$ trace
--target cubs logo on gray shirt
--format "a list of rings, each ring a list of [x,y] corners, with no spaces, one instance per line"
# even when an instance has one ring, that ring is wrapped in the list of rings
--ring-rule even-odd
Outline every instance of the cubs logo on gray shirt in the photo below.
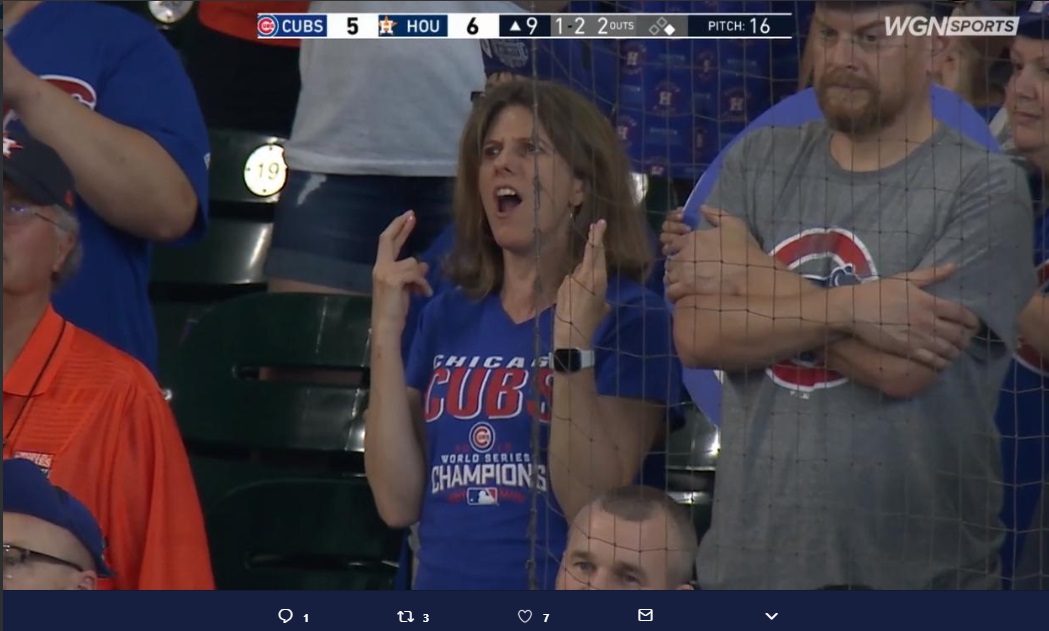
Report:
[[[823,367],[810,353],[761,369],[727,375],[713,524],[701,545],[697,573],[704,589],[814,589],[831,584],[861,584],[877,589],[996,588],[1000,542],[1001,467],[994,415],[1000,387],[1016,335],[1016,317],[1033,292],[1031,200],[1024,173],[1004,155],[993,154],[945,126],[902,161],[873,173],[842,170],[829,153],[830,133],[823,120],[800,127],[765,128],[754,132],[731,149],[708,204],[744,218],[762,247],[790,269],[826,287],[862,283],[953,261],[959,264],[957,273],[926,291],[966,306],[982,320],[986,330],[927,390],[908,400],[893,399]]]

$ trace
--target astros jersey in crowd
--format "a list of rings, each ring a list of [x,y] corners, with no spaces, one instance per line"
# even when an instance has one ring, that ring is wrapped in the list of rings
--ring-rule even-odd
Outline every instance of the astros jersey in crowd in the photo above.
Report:
[[[99,582],[99,589],[144,590],[214,589],[204,525],[193,479],[174,417],[152,374],[135,359],[65,320],[49,307],[3,380],[3,457],[30,459],[48,473],[51,481],[81,500],[97,518],[108,543],[107,560],[116,576]]]
[[[198,216],[192,229],[181,241],[186,243],[200,238],[206,227],[208,138],[193,89],[175,51],[149,22],[129,11],[92,2],[59,3],[43,2],[28,12],[12,29],[5,31],[5,40],[27,69],[69,93],[72,98],[117,123],[140,130],[155,140],[183,169],[199,200]],[[155,325],[148,297],[150,245],[146,240],[132,236],[106,223],[80,199],[76,207],[85,255],[80,272],[54,295],[55,309],[73,322],[132,355],[155,371],[158,353]],[[5,105],[3,122],[5,131],[18,116]]]
[[[796,15],[798,37],[787,40],[658,40],[654,39],[534,40],[489,40],[482,43],[487,73],[506,72],[532,77],[531,42],[536,42],[536,67],[539,78],[560,81],[583,93],[611,117],[628,148],[636,172],[677,179],[697,179],[720,149],[769,106],[798,89],[799,59],[812,9],[812,2],[727,1],[709,0],[673,1],[634,0],[621,2],[570,2],[566,13],[701,13],[782,12]]]
[[[552,589],[566,540],[567,523],[552,493],[547,467],[553,374],[546,359],[552,350],[553,308],[545,310],[536,320],[516,324],[507,317],[497,293],[476,301],[453,289],[438,293],[423,309],[405,370],[407,385],[423,394],[428,470],[420,530],[419,566],[414,589],[529,590],[528,562],[534,560],[536,582],[541,589]],[[661,298],[626,278],[609,278],[608,301],[613,311],[595,334],[597,394],[651,401],[671,407],[679,401],[680,371],[672,349],[669,315]],[[528,530],[533,494],[539,492],[536,543],[532,547]]]
[[[1003,547],[1003,575],[1008,579],[1012,578],[1015,558],[1025,546],[1037,541],[1037,537],[1026,536],[1027,531],[1040,527],[1034,520],[1036,508],[1049,467],[1049,427],[1049,358],[1041,357],[1032,346],[1021,343],[1015,352],[1015,359],[1007,374],[999,402],[997,419],[1002,441],[1005,492],[1002,517],[1007,529],[1006,541]],[[1049,292],[1049,215],[1042,214],[1036,232],[1035,265],[1040,292]]]

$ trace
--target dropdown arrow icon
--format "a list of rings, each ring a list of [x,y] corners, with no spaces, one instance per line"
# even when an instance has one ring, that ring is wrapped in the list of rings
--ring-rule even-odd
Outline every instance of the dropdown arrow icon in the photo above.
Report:
[[[776,613],[771,613],[771,614],[766,612],[765,614],[769,620],[773,620],[778,616],[778,612]]]

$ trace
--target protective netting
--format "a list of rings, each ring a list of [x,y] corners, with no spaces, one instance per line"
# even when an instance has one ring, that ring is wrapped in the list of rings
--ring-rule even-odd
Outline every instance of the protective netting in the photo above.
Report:
[[[700,585],[729,588],[861,589],[982,588],[1036,577],[1038,568],[1013,570],[1017,559],[1039,546],[1043,517],[1036,514],[1047,467],[1046,362],[1025,338],[1046,322],[1032,315],[1036,287],[1047,288],[1046,253],[1031,246],[1044,233],[1039,170],[1014,146],[1003,108],[1008,88],[1040,110],[1045,88],[1010,84],[1034,58],[1009,61],[1011,38],[892,38],[880,21],[857,25],[843,5],[811,27],[814,2],[571,2],[566,13],[791,12],[797,20],[795,37],[772,40],[489,40],[482,43],[488,74],[532,81],[538,96],[544,79],[569,86],[592,102],[613,125],[629,156],[654,249],[674,208],[685,206],[685,223],[717,234],[696,240],[693,290],[704,298],[677,300],[669,329],[685,367],[681,400],[667,402],[651,452],[643,465],[627,453],[648,436],[635,428],[618,443],[608,434],[619,420],[609,407],[579,407],[606,415],[567,437],[591,450],[551,443],[557,425],[579,425],[577,415],[536,417],[531,458],[584,484],[596,484],[598,459],[618,452],[621,478],[660,488],[688,512],[701,543],[697,566]],[[687,548],[671,516],[655,523],[636,502],[611,499],[619,529],[603,530],[592,510],[569,528],[566,570],[578,582],[631,588],[641,579],[626,572],[609,579],[599,573],[602,554],[632,555],[636,566],[658,545],[668,576]],[[647,304],[640,320],[624,318],[612,348],[596,348],[625,364],[614,376],[597,367],[597,390],[629,405],[653,392],[644,385],[673,381],[651,371],[668,369],[650,350],[659,346],[647,332],[660,327],[657,306]],[[545,494],[532,493],[532,585],[541,587],[562,560],[561,543],[549,535],[554,521],[574,516],[539,508],[562,490],[555,481]],[[577,172],[602,178],[591,145],[565,135],[550,140]],[[915,93],[927,73],[936,79],[931,106],[937,126],[914,115]],[[866,140],[843,152],[830,142],[828,127]],[[662,297],[665,264],[661,252],[645,285]],[[537,95],[535,138],[562,125],[546,121]],[[850,325],[815,327],[813,314],[830,321],[844,307]],[[992,3],[966,3],[956,15],[990,15]],[[701,212],[704,203],[740,218],[740,223]],[[573,553],[576,535],[594,550],[590,556]],[[548,352],[550,341],[536,331],[536,352]],[[608,298],[615,315],[626,300],[621,293]],[[748,232],[763,259],[741,246]],[[573,227],[581,239],[588,227],[584,220]],[[801,298],[817,288],[824,299]]]

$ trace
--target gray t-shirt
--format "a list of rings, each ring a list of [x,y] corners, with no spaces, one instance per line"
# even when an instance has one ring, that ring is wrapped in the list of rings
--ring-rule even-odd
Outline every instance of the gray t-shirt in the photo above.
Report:
[[[766,128],[754,132],[731,149],[707,204],[745,218],[763,248],[799,273],[831,286],[861,282],[954,261],[961,266],[954,276],[927,291],[967,306],[985,322],[995,341],[974,342],[969,352],[954,362],[928,390],[910,400],[896,400],[822,369],[807,355],[761,370],[730,374],[725,391],[713,523],[699,550],[698,575],[704,589],[816,589],[827,585],[862,584],[876,589],[995,588],[999,584],[997,563],[1002,527],[999,521],[1001,464],[994,417],[997,399],[1016,333],[1016,317],[1035,289],[1031,264],[1032,222],[1030,194],[1023,172],[1008,160],[944,127],[903,161],[876,172],[846,172],[830,157],[828,128],[822,121],[799,127]]]

